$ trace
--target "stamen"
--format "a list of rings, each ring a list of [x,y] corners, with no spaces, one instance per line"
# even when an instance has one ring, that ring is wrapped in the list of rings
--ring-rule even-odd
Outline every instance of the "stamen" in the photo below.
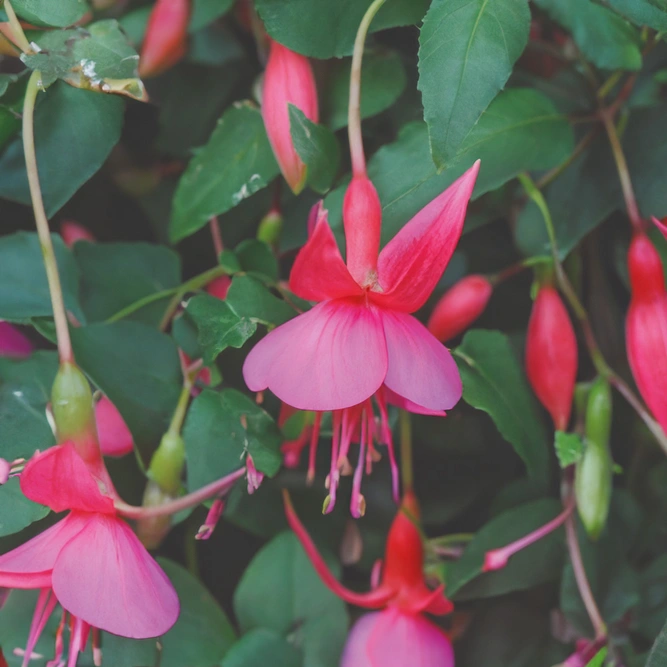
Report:
[[[41,634],[57,603],[57,601],[50,588],[40,590],[29,633],[29,636],[22,664],[22,667],[26,667],[31,659],[33,651]]]
[[[208,540],[211,536],[220,519],[224,509],[224,502],[221,498],[217,498],[213,503],[211,508],[208,513],[204,524],[199,529],[195,537],[198,540]]]
[[[365,499],[361,493],[361,483],[363,475],[364,463],[366,450],[367,428],[366,420],[362,419],[361,426],[360,450],[357,465],[354,473],[352,494],[350,508],[351,513],[355,518],[359,518],[365,514],[366,503]]]
[[[309,460],[307,476],[307,484],[311,485],[314,480],[315,476],[316,457],[317,447],[319,440],[320,427],[322,416],[322,412],[316,412],[311,436],[309,454]]]
[[[338,458],[338,467],[341,475],[348,475],[352,473],[352,468],[349,462],[348,455],[356,420],[351,419],[350,409],[343,410],[341,436],[340,452]]]
[[[64,644],[63,639],[63,635],[67,617],[67,613],[64,609],[60,621],[56,634],[55,645],[55,655],[54,660],[48,662],[46,667],[64,667],[65,664],[62,658]]]
[[[95,667],[101,667],[102,663],[102,651],[100,645],[99,629],[93,627],[92,634],[92,638],[93,660]]]
[[[67,667],[76,667],[78,656],[85,646],[84,637],[85,632],[84,623],[80,618],[74,618],[74,626],[72,631],[72,635],[70,640],[68,658]]]
[[[249,453],[246,457],[247,487],[248,492],[251,496],[259,487],[264,478],[264,474],[258,471],[255,466],[251,455]]]
[[[380,585],[381,579],[382,567],[383,563],[382,559],[377,559],[374,563],[371,572],[370,581],[372,590],[376,588]]]
[[[337,492],[340,476],[338,468],[339,452],[343,415],[342,411],[334,411],[332,415],[332,421],[333,431],[331,457],[330,473],[327,478],[329,494],[325,502],[324,513],[330,513],[334,508],[336,502]]]
[[[387,447],[392,479],[392,492],[395,503],[400,503],[400,496],[399,485],[400,475],[398,465],[396,459],[392,432],[389,423],[388,411],[383,391],[383,389],[376,394],[376,398],[380,412],[381,422],[381,430],[384,443]]]

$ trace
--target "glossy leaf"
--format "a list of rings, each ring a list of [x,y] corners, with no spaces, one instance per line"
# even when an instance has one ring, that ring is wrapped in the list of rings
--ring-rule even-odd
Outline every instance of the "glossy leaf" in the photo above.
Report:
[[[226,300],[233,310],[242,318],[247,318],[256,322],[270,326],[282,324],[296,315],[296,311],[284,301],[275,296],[259,281],[248,275],[240,275],[233,278]]]
[[[269,663],[274,667],[301,667],[302,663],[299,651],[276,632],[262,628],[258,628],[250,631],[232,646],[222,663],[221,667],[252,667],[256,665]]]
[[[0,503],[2,510],[0,517],[0,537],[21,531],[32,523],[44,517],[50,512],[49,508],[35,503],[25,497],[21,491],[18,478],[12,478],[5,484],[0,486]]]
[[[59,0],[55,2],[51,0],[13,0],[11,4],[18,16],[35,25],[50,27],[66,27],[72,25],[81,19],[89,9],[87,0]]]
[[[667,663],[667,623],[666,623],[656,640],[649,655],[648,662],[646,663],[646,667],[660,667]]]
[[[189,30],[192,32],[199,30],[224,15],[234,5],[234,0],[193,0],[192,5],[192,13],[190,21]]]
[[[605,4],[618,13],[639,26],[648,26],[656,30],[661,31],[667,30],[667,5],[661,0],[606,0]]]

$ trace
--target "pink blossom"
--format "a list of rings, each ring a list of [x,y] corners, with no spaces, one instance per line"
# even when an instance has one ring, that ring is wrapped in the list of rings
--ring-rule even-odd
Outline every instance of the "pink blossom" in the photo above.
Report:
[[[0,321],[0,357],[21,358],[25,358],[29,357],[33,349],[33,345],[25,335],[14,326],[4,321]]]
[[[11,467],[10,463],[4,459],[0,458],[0,485],[5,484],[8,480],[10,475]]]
[[[124,420],[115,406],[105,395],[95,404],[95,415],[97,426],[100,448],[104,456],[120,457],[134,450],[134,444],[132,435]]]
[[[70,247],[75,243],[79,241],[84,241],[95,242],[96,240],[92,233],[85,226],[73,221],[66,221],[61,224],[61,235],[66,245]]]
[[[188,27],[191,9],[189,0],[156,0],[150,15],[142,47],[139,63],[139,73],[142,78],[155,76],[174,66],[186,54]]]
[[[373,443],[384,442],[393,458],[386,404],[394,398],[418,412],[441,414],[459,401],[462,391],[460,376],[450,353],[411,313],[423,306],[443,273],[462,232],[467,205],[479,170],[479,162],[424,208],[377,254],[379,217],[371,184],[353,178],[353,193],[361,193],[357,203],[347,201],[344,208],[348,266],[344,263],[322,206],[312,234],[296,259],[290,277],[290,290],[303,299],[319,302],[315,307],[270,332],[248,355],[243,370],[247,386],[255,392],[268,388],[287,404],[301,410],[332,411],[333,435],[329,495],[324,507],[330,511],[335,501],[335,490],[340,471],[346,469],[347,450],[358,432],[360,447],[351,510],[354,516],[363,515],[363,499],[359,490],[364,464],[368,468],[376,454]],[[375,426],[372,401],[374,397],[380,414],[380,427]],[[365,219],[355,217],[365,211]],[[313,428],[318,431],[318,418]]]
[[[205,286],[206,292],[210,295],[222,300],[226,298],[228,290],[231,285],[231,278],[226,275],[222,275],[215,278]]]
[[[39,589],[40,593],[27,644],[25,666],[47,621],[59,602],[63,609],[63,626],[66,614],[72,618],[72,630],[67,667],[75,667],[78,653],[84,649],[91,629],[100,629],[122,636],[139,639],[161,636],[175,623],[179,612],[178,598],[167,576],[144,548],[128,525],[117,515],[112,498],[106,494],[104,485],[93,476],[72,443],[69,442],[49,449],[30,460],[21,476],[21,488],[25,496],[58,512],[71,510],[65,518],[24,544],[0,557],[0,586],[23,589]],[[56,658],[63,648],[57,641]]]

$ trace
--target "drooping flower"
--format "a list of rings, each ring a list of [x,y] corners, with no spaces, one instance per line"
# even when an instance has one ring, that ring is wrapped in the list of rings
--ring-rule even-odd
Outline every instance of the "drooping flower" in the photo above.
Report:
[[[120,457],[132,452],[134,447],[133,437],[123,418],[116,407],[107,397],[103,396],[95,405],[95,414],[100,448],[104,456]]]
[[[18,329],[14,326],[4,321],[0,321],[0,357],[7,357],[21,359],[29,357],[33,350],[33,346],[29,339]]]
[[[304,187],[306,178],[306,167],[296,151],[291,134],[289,112],[289,104],[296,106],[310,120],[317,123],[319,119],[317,91],[314,76],[309,60],[275,41],[270,39],[270,52],[264,76],[261,106],[266,131],[283,176],[294,193],[298,194]]]
[[[573,327],[567,311],[556,289],[548,284],[540,287],[538,294],[534,302],[528,326],[525,352],[527,376],[534,391],[540,401],[551,415],[557,430],[565,430],[569,422],[576,378],[578,362],[577,342]]]
[[[0,557],[0,587],[20,589],[38,589],[40,594],[27,641],[25,666],[46,623],[59,602],[63,609],[62,631],[66,615],[71,618],[72,633],[67,666],[75,667],[78,653],[85,648],[91,628],[103,630],[126,637],[139,639],[161,636],[175,623],[179,610],[178,598],[167,576],[140,543],[128,525],[117,515],[113,500],[102,482],[94,477],[71,443],[67,442],[49,449],[30,460],[20,478],[21,488],[25,496],[58,512],[70,510],[65,518],[24,544]],[[62,642],[57,640],[56,665],[61,660]]]
[[[436,305],[428,321],[427,328],[440,342],[446,342],[466,330],[484,311],[493,292],[493,286],[487,278],[481,275],[469,275],[456,283],[442,296]]]
[[[95,242],[95,237],[85,226],[73,221],[66,221],[61,224],[60,233],[66,245],[70,247],[75,243],[79,241],[84,241]]]
[[[630,245],[628,260],[632,297],[626,319],[626,344],[630,366],[639,391],[662,428],[667,432],[667,299],[662,262],[656,249],[645,234],[641,233],[635,235]]]
[[[185,55],[187,43],[187,34],[190,15],[190,0],[156,0],[149,19],[141,51],[139,63],[139,73],[142,78],[155,76],[165,71],[173,66]]]
[[[348,450],[358,433],[360,452],[353,482],[352,515],[361,516],[365,505],[359,489],[364,467],[369,468],[376,454],[374,443],[385,443],[393,460],[391,430],[388,423],[387,402],[396,403],[413,412],[438,415],[457,404],[462,392],[460,376],[449,351],[436,340],[412,314],[425,303],[442,274],[460,237],[467,207],[479,168],[479,162],[424,208],[378,253],[379,231],[368,226],[380,227],[380,216],[375,212],[369,187],[362,187],[363,205],[351,204],[344,206],[347,244],[347,267],[343,260],[327,220],[326,211],[320,206],[314,231],[297,257],[290,276],[290,290],[303,299],[319,302],[315,307],[270,332],[248,355],[243,370],[247,386],[255,392],[268,388],[290,407],[317,412],[313,429],[318,435],[321,413],[332,411],[333,435],[329,492],[324,509],[332,510],[340,471],[349,469]],[[373,398],[379,411],[380,425],[376,424],[373,412]],[[368,211],[366,218],[349,217],[362,210]],[[399,486],[394,472],[395,495]]]
[[[416,499],[412,493],[406,493],[388,535],[381,578],[377,587],[367,593],[358,593],[348,590],[334,577],[295,513],[289,498],[285,494],[287,519],[323,582],[337,595],[351,604],[365,608],[382,610],[364,616],[355,624],[348,638],[341,662],[341,667],[404,667],[408,665],[419,667],[454,667],[454,656],[450,641],[443,631],[424,616],[424,612],[440,615],[453,611],[453,604],[444,597],[444,585],[432,590],[425,585],[423,571],[423,543],[417,524],[419,511]]]

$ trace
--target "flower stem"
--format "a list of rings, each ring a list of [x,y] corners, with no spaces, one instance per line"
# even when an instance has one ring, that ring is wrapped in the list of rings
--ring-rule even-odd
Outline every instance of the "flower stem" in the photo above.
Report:
[[[348,131],[353,175],[361,176],[366,174],[366,165],[361,128],[360,106],[361,88],[361,72],[364,47],[368,30],[373,19],[386,0],[374,0],[365,13],[359,26],[355,40],[351,67],[348,114]]]
[[[32,53],[32,48],[26,37],[22,27],[9,0],[4,0],[4,8],[7,15],[12,32],[17,46],[25,53]]]
[[[536,183],[536,187],[541,190],[560,176],[590,145],[598,133],[600,127],[594,127],[578,142],[573,151],[562,163],[546,173]]]
[[[400,410],[399,416],[400,430],[401,466],[401,475],[403,487],[403,494],[413,489],[413,465],[412,442],[412,434],[410,413],[404,410]]]
[[[59,356],[61,363],[74,363],[74,357],[69,333],[67,317],[56,259],[42,196],[39,179],[34,137],[34,111],[41,78],[41,73],[35,69],[30,77],[26,90],[23,111],[23,143],[28,180],[39,240],[47,276],[54,318]]]
[[[220,225],[217,216],[212,216],[209,223],[213,244],[216,255],[216,260],[217,262],[220,255],[223,251],[224,247],[221,234]]]

